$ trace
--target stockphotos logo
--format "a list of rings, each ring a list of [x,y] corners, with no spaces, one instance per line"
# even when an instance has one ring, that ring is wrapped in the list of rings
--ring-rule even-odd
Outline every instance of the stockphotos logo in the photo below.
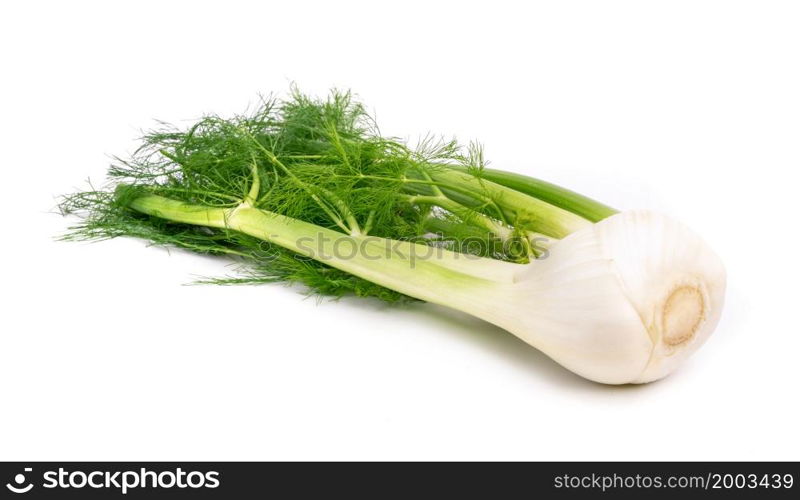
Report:
[[[32,483],[27,483],[27,479],[24,473],[19,473],[15,475],[12,483],[7,483],[6,486],[12,492],[20,494],[29,492],[34,486]],[[24,472],[28,473],[32,472],[32,468],[24,468]]]
[[[41,487],[47,489],[79,489],[88,488],[96,490],[104,489],[120,492],[125,496],[130,490],[138,488],[145,489],[151,488],[156,489],[197,489],[201,488],[216,489],[220,484],[218,471],[186,471],[179,467],[173,470],[152,471],[144,467],[134,470],[70,470],[60,467],[58,469],[48,470],[42,473]],[[23,468],[29,477],[22,473],[15,474],[12,483],[7,483],[6,487],[13,493],[22,494],[27,493],[33,489],[35,485],[32,481],[32,468]]]

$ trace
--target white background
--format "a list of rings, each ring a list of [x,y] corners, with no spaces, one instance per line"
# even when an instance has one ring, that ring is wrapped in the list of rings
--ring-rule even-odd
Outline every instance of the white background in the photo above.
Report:
[[[27,2],[3,3],[0,11],[0,202],[2,210],[0,349],[0,459],[210,459],[800,459],[799,415],[798,240],[800,138],[800,10],[797,2],[754,1],[588,2],[221,2]],[[493,166],[552,180],[623,209],[643,207],[662,210],[694,226],[722,256],[730,273],[726,311],[714,337],[679,371],[660,383],[614,388],[583,381],[503,331],[466,316],[428,305],[388,307],[366,299],[318,303],[285,286],[238,287],[182,286],[196,277],[229,272],[219,260],[150,248],[132,239],[80,245],[53,241],[71,222],[52,213],[57,195],[78,189],[88,177],[101,183],[111,155],[130,153],[141,130],[157,119],[183,123],[208,112],[241,112],[261,93],[285,91],[293,80],[308,93],[321,94],[331,87],[352,88],[376,113],[384,133],[414,139],[427,131],[483,141]]]

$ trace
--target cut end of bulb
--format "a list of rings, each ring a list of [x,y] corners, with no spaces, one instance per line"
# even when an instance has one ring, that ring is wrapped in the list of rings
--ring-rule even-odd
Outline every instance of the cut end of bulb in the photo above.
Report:
[[[705,300],[702,292],[696,286],[681,286],[673,291],[665,301],[662,313],[663,337],[663,342],[672,347],[677,347],[693,339],[705,317]]]
[[[662,297],[655,305],[655,322],[649,327],[654,342],[653,349],[647,366],[634,383],[649,382],[663,377],[670,373],[698,348],[703,344],[713,331],[721,313],[724,291],[724,274],[719,274],[710,278],[686,277],[678,280]]]

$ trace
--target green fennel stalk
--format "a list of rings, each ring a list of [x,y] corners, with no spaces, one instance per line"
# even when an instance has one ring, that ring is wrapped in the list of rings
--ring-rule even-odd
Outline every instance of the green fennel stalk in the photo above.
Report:
[[[556,203],[564,197],[561,188],[541,189],[537,197],[494,181],[485,174],[481,150],[475,146],[463,148],[454,141],[438,141],[428,138],[413,149],[395,139],[381,136],[371,118],[349,93],[333,92],[326,100],[311,99],[294,90],[288,100],[264,100],[253,114],[228,118],[207,116],[186,130],[165,127],[145,134],[141,148],[129,160],[117,159],[109,171],[110,187],[66,196],[60,206],[65,213],[81,213],[84,218],[64,239],[98,239],[127,235],[203,253],[228,255],[240,262],[239,276],[211,279],[222,284],[286,281],[303,283],[315,292],[331,295],[353,293],[392,301],[408,296],[430,300],[336,265],[302,256],[290,245],[225,225],[218,217],[246,203],[248,207],[314,225],[318,234],[382,237],[500,261],[526,262],[540,255],[547,245],[591,223],[592,217]],[[180,216],[166,209],[172,202],[201,207]],[[155,199],[164,200],[161,209],[152,206]],[[150,200],[146,211],[142,199]]]

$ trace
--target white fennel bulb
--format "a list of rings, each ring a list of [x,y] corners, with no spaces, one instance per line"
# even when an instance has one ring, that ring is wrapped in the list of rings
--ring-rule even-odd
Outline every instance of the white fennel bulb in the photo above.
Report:
[[[719,258],[699,236],[682,224],[661,214],[648,211],[633,211],[620,213],[569,235],[551,248],[549,256],[530,263],[509,282],[491,293],[503,297],[477,315],[506,329],[579,375],[598,382],[613,384],[650,382],[666,376],[706,341],[717,325],[723,306],[726,282],[725,269]]]

